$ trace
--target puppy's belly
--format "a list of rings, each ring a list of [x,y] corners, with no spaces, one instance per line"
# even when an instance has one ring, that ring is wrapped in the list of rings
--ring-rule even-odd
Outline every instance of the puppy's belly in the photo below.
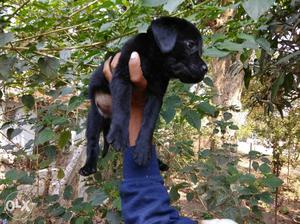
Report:
[[[106,93],[100,92],[96,92],[95,95],[95,103],[97,107],[100,114],[105,118],[110,118],[112,113],[112,99],[111,95]]]

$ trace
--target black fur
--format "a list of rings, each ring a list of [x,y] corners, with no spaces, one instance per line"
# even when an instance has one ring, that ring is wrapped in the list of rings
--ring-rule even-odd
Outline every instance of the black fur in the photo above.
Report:
[[[142,127],[138,137],[134,154],[135,161],[140,165],[146,165],[150,157],[152,141],[152,137],[156,121],[159,115],[164,95],[170,79],[176,78],[185,83],[196,83],[202,80],[207,71],[207,67],[204,61],[200,57],[202,53],[202,39],[200,33],[194,25],[182,19],[171,17],[162,17],[152,22],[146,33],[142,33],[137,35],[126,42],[121,51],[121,56],[111,82],[110,87],[103,74],[103,64],[98,68],[92,76],[89,88],[89,95],[92,102],[88,118],[87,131],[87,160],[85,166],[80,170],[80,174],[84,175],[88,175],[96,171],[96,164],[99,152],[99,133],[102,131],[109,134],[104,134],[105,143],[104,148],[104,153],[107,152],[109,143],[119,150],[126,148],[129,140],[128,135],[128,130],[130,114],[131,95],[133,86],[130,81],[128,63],[132,52],[135,51],[140,55],[143,74],[148,81],[147,90],[147,99],[143,115]],[[98,113],[94,96],[97,91],[111,94],[112,98],[112,118],[105,118]]]

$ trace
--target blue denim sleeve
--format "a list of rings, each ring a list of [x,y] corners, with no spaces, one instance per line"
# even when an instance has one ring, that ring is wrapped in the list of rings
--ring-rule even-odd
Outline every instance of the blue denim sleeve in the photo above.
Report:
[[[132,147],[126,149],[124,153],[123,168],[123,181],[121,185],[120,192],[122,207],[122,215],[126,224],[196,224],[197,222],[187,218],[180,217],[178,211],[170,206],[169,196],[160,173],[157,160],[155,146],[152,150],[152,156],[148,166],[145,167],[139,166],[132,160]]]

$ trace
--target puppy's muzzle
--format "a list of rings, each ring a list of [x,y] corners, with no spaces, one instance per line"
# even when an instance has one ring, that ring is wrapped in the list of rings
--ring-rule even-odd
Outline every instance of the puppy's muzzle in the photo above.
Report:
[[[180,65],[176,66],[176,69],[174,69],[174,73],[176,77],[180,79],[181,82],[186,83],[197,83],[203,80],[204,77],[208,70],[207,65],[203,64],[199,66],[196,65],[186,66],[184,64],[180,63]]]

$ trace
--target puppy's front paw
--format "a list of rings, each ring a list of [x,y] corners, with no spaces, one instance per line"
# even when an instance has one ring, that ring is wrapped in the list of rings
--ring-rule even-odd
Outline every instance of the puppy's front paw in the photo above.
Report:
[[[79,170],[79,174],[82,176],[88,176],[92,174],[96,173],[96,167],[93,167],[85,165],[86,166],[84,166]]]
[[[159,170],[163,172],[164,172],[169,170],[169,166],[159,159],[158,160]]]
[[[122,126],[118,124],[116,125],[111,125],[109,133],[108,132],[107,139],[108,143],[112,145],[116,150],[122,150],[126,148],[128,143],[128,132],[126,128],[122,127],[120,127]]]
[[[142,145],[137,143],[136,147],[133,150],[133,158],[136,163],[141,166],[146,166],[148,163],[151,157],[151,145]]]

